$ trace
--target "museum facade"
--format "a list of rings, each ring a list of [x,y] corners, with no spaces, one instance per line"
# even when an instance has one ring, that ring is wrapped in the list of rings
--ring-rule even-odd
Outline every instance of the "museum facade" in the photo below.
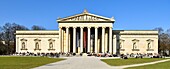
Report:
[[[63,18],[58,18],[57,21],[59,26],[59,30],[52,31],[48,30],[27,31],[17,30],[15,34],[16,34],[16,52],[21,53],[25,52],[40,53],[54,53],[59,52],[66,53],[70,52],[75,53],[103,53],[122,54],[129,54],[134,53],[134,54],[138,53],[145,54],[150,53],[155,54],[153,53],[158,53],[158,31],[148,30],[112,30],[114,29],[113,25],[115,21],[113,17],[109,18],[89,13],[87,10],[84,10],[83,13]]]

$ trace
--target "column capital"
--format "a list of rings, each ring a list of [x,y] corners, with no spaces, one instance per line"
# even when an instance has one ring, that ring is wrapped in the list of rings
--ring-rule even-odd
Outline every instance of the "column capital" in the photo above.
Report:
[[[65,28],[70,28],[68,26]]]
[[[59,28],[62,28],[62,26],[59,26]]]
[[[77,27],[72,27],[75,28]]]
[[[105,29],[107,27],[102,27],[102,29]]]
[[[112,30],[112,27],[108,27],[111,28]]]
[[[92,27],[88,27],[86,28],[90,28]]]
[[[97,28],[99,27],[94,27]]]
[[[83,28],[85,27],[81,27],[79,28]]]

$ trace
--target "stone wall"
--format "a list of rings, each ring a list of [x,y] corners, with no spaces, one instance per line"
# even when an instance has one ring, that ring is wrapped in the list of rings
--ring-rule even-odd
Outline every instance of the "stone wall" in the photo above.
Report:
[[[60,52],[59,39],[59,35],[58,31],[16,31],[16,52],[20,53],[21,51],[21,53],[24,52],[41,53],[49,53],[53,52],[57,53],[55,52]],[[36,44],[36,41],[39,42],[39,49],[36,50],[35,48]],[[22,43],[25,42],[25,49],[22,49]],[[49,48],[50,44],[51,41],[52,43],[52,45],[50,45],[54,48],[51,49]]]
[[[158,31],[153,31],[145,30],[141,31],[143,30],[134,31],[136,30],[132,31],[134,30],[129,31],[131,30],[127,31],[129,30],[125,31],[127,30],[116,30],[114,31],[113,32],[113,47],[117,48],[116,49],[116,51],[112,50],[116,53],[125,54],[129,54],[133,53],[135,54],[139,53],[144,54],[150,53],[155,54],[153,53],[158,53]],[[136,43],[136,44],[133,43],[137,42]],[[134,47],[136,46],[137,48]],[[151,44],[148,44],[149,43]]]

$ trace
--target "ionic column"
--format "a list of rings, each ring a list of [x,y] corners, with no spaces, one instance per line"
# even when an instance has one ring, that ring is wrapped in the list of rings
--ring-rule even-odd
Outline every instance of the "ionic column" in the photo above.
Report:
[[[80,40],[81,38],[80,42],[81,40],[80,45],[80,51],[82,54],[83,50],[83,27],[80,27],[81,31],[80,29],[81,33],[81,37]]]
[[[112,53],[112,27],[109,27],[109,52]]]
[[[98,47],[97,43],[98,39],[97,41],[98,37],[98,27],[95,27],[95,53],[99,52],[97,50],[97,45]]]
[[[73,53],[76,53],[76,27],[73,27]]]
[[[62,30],[62,52],[64,52],[64,30]]]
[[[70,42],[70,29],[69,31],[69,35],[68,44],[69,42],[68,48],[68,52],[70,52],[70,45],[71,47]]]
[[[110,51],[107,49],[109,49],[108,46],[108,29],[106,29],[105,38],[105,52],[106,52]]]
[[[90,52],[90,28],[92,27],[88,27],[88,48],[87,52]]]
[[[65,52],[69,52],[69,27],[66,27],[66,43],[67,51]]]
[[[105,27],[102,27],[102,53],[106,52],[104,51],[105,49],[105,40],[104,42],[105,38],[104,40],[105,34]]]
[[[117,43],[116,42],[117,40],[116,35],[113,35],[114,40],[113,38],[112,41],[113,39],[112,43],[113,41],[113,54],[116,54],[116,47]],[[122,44],[123,44],[123,43],[122,42]]]
[[[62,52],[62,27],[59,27],[59,38],[60,46],[59,44],[60,48],[60,51],[58,52]]]

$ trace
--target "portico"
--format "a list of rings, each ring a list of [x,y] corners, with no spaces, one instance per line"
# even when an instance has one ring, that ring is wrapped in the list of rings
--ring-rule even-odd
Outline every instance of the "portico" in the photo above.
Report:
[[[82,53],[107,53],[105,52],[111,53],[113,52],[112,45],[112,24],[114,23],[114,19],[112,18],[107,18],[100,16],[89,13],[85,10],[82,14],[80,14],[73,16],[68,17],[60,19],[57,20],[59,24],[59,30],[61,34],[59,34],[60,36],[60,43],[61,51],[64,52]]]

